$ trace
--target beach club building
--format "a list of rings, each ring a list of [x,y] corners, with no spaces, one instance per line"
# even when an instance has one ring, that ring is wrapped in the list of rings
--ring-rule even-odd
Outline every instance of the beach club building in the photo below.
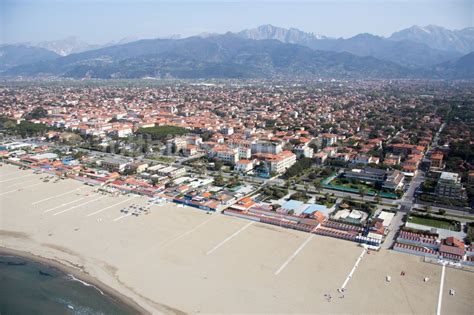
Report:
[[[101,167],[110,171],[116,171],[121,172],[125,170],[125,168],[129,162],[125,159],[121,158],[106,158],[103,160],[99,161],[99,163],[98,163]]]

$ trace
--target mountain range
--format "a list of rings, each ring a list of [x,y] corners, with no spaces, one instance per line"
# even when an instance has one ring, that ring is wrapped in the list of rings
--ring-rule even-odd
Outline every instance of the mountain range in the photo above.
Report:
[[[418,40],[411,39],[409,29],[405,30],[405,38],[401,35],[397,35],[401,32],[395,33],[389,38],[386,38],[365,33],[347,39],[339,38],[337,39],[305,32],[295,29],[286,29],[277,27],[270,25],[263,25],[254,29],[246,30],[238,33],[242,38],[257,39],[275,39],[287,43],[303,45],[315,50],[333,51],[340,52],[348,52],[360,56],[371,56],[382,60],[391,61],[402,66],[414,68],[432,66],[462,56],[464,52],[454,50],[450,48],[442,49],[432,47],[425,43],[430,41],[422,37]],[[452,32],[438,26],[437,34],[446,34],[442,31]],[[390,39],[395,35],[396,39]],[[474,38],[470,41],[474,44]]]
[[[424,27],[416,26],[411,27],[392,34],[389,39],[397,41],[402,40],[408,40],[424,44],[432,48],[447,51],[458,52],[464,54],[474,51],[474,27],[470,27],[459,30],[449,30],[445,28],[433,25],[429,25]]]
[[[65,42],[41,43],[36,47],[20,45],[0,45],[0,76],[58,76],[78,78],[139,78],[148,77],[171,78],[273,78],[277,77],[360,78],[419,78],[474,79],[472,66],[474,46],[474,28],[454,31],[435,26],[419,27],[415,26],[395,33],[387,38],[366,34],[360,34],[347,39],[329,37],[301,31],[294,28],[286,29],[269,25],[263,25],[253,29],[245,30],[237,33],[209,34],[181,39],[152,39],[108,44],[101,47],[88,47],[74,37]],[[15,54],[14,50],[21,50],[22,54]]]

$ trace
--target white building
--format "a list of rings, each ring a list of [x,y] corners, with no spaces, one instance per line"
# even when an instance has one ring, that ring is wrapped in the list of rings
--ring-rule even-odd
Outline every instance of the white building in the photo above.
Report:
[[[221,128],[220,132],[222,133],[220,134],[227,135],[231,135],[235,132],[234,131],[233,127],[224,127],[222,128]]]
[[[239,159],[239,153],[237,148],[230,148],[229,146],[225,145],[218,145],[213,148],[213,149],[209,151],[208,156],[217,160],[219,160],[227,164],[235,164]]]
[[[252,160],[242,159],[236,162],[234,170],[237,172],[241,173],[245,173],[250,171],[253,169],[254,165],[253,161]]]
[[[264,141],[259,141],[257,142],[252,144],[251,147],[251,152],[252,154],[265,153],[274,154],[278,154],[282,152],[282,147],[281,143],[276,142]]]
[[[238,147],[238,151],[239,159],[250,159],[251,157],[251,149],[247,147]]]
[[[278,154],[270,154],[266,153],[256,154],[255,157],[261,161],[266,164],[270,172],[272,172],[280,174],[285,172],[291,166],[296,163],[296,155],[290,151],[284,151]]]
[[[299,146],[295,147],[294,152],[298,157],[312,158],[314,154],[314,151],[312,147],[306,146],[300,145],[302,146]]]

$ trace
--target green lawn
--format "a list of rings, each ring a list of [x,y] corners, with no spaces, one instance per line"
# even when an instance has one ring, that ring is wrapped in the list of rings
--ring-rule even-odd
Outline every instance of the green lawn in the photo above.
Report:
[[[173,163],[175,162],[175,158],[171,157],[159,156],[150,156],[152,157],[147,157],[148,159],[152,159],[160,162],[169,163]]]
[[[450,230],[456,230],[456,227],[452,224],[446,221],[435,219],[437,218],[426,218],[414,216],[410,216],[408,220],[408,222],[416,224],[424,225],[428,226]]]

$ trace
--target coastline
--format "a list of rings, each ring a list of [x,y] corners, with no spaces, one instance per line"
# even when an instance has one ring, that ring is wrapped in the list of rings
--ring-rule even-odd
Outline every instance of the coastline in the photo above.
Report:
[[[147,204],[148,198],[139,198],[100,196],[75,181],[64,180],[57,183],[38,183],[32,188],[5,191],[1,198],[0,252],[30,259],[73,275],[107,292],[107,298],[115,297],[116,302],[131,302],[136,314],[199,314],[275,314],[306,313],[345,314],[349,313],[436,314],[442,269],[439,265],[422,263],[419,257],[391,251],[374,252],[359,259],[362,249],[351,242],[317,235],[313,237],[303,232],[244,220],[224,215],[207,215],[205,211],[168,204],[154,207],[148,216],[128,216],[119,211],[122,207]],[[442,313],[471,314],[472,310],[474,274],[446,267],[445,288],[455,288],[456,295],[452,296],[445,290]],[[328,294],[339,295],[337,290],[350,274],[346,298],[334,298],[331,304],[326,298]],[[22,179],[23,173],[14,180],[16,185],[33,179]],[[15,175],[14,167],[6,166],[1,170]],[[86,190],[81,194],[67,194],[79,188]],[[402,270],[407,271],[407,276],[398,276]],[[389,284],[386,280],[387,274],[393,278]],[[14,299],[19,295],[11,292]],[[431,281],[422,281],[426,276]]]
[[[83,282],[95,287],[99,292],[112,298],[112,299],[125,306],[133,313],[140,314],[153,314],[144,308],[131,298],[121,293],[117,290],[101,282],[82,270],[68,266],[57,260],[43,257],[32,253],[9,248],[8,247],[0,246],[0,255],[11,256],[15,256],[41,264],[58,270],[66,274],[71,275],[76,279],[74,281]]]

